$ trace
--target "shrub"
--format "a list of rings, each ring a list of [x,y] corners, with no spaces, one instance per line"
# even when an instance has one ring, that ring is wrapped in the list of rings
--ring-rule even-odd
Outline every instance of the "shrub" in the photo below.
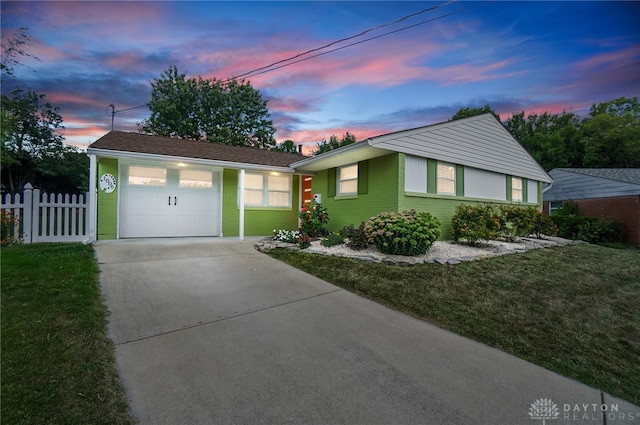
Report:
[[[350,249],[359,250],[366,249],[369,245],[369,239],[365,231],[365,223],[363,222],[356,228],[352,225],[345,226],[341,231],[342,236],[347,239],[346,244]]]
[[[553,215],[568,216],[575,216],[579,215],[579,208],[577,203],[572,201],[564,201],[562,207],[555,211]]]
[[[597,221],[598,219],[594,217],[579,216],[571,215],[561,215],[553,214],[551,219],[558,229],[558,236],[567,239],[571,239],[573,240],[578,239],[578,235],[580,226],[584,226],[587,222],[593,221]]]
[[[549,216],[543,213],[542,211],[536,210],[531,231],[539,240],[543,235],[553,236],[557,235],[558,231],[557,227]]]
[[[329,247],[337,245],[345,243],[344,242],[344,238],[341,234],[333,232],[327,235],[321,242],[321,246]]]
[[[19,218],[14,215],[11,211],[2,209],[0,214],[0,245],[4,246],[12,245],[21,241],[22,233],[18,230]]]
[[[622,242],[622,237],[623,223],[617,221],[601,219],[587,221],[579,225],[578,228],[577,238],[590,243],[613,242]]]
[[[621,242],[623,237],[623,229],[624,225],[622,222],[605,218],[592,217],[588,216],[576,216],[554,215],[550,218],[557,227],[559,236],[568,239],[579,239],[590,243],[613,242]]]
[[[429,213],[412,210],[399,213],[382,213],[369,219],[364,227],[364,231],[367,235],[370,242],[374,244],[379,251],[387,254],[411,256],[424,254],[438,238],[441,234],[439,221]]]
[[[311,241],[309,235],[305,233],[300,233],[297,242],[301,249],[305,249],[307,248],[311,245]]]
[[[308,208],[303,206],[298,215],[300,219],[300,228],[301,232],[307,234],[310,238],[314,238],[328,234],[328,233],[325,227],[329,219],[326,209],[319,203],[318,203],[314,199]]]
[[[456,209],[452,219],[453,231],[453,236],[455,241],[464,240],[469,244],[473,245],[477,244],[479,240],[494,240],[499,237],[503,219],[502,212],[498,206],[491,204],[484,204],[472,206],[461,204]]]
[[[502,213],[501,218],[501,227],[500,232],[503,237],[508,240],[513,240],[517,237],[527,236],[533,233],[536,217],[538,211],[537,208],[531,206],[527,207],[512,204],[510,205],[502,205],[500,209]]]

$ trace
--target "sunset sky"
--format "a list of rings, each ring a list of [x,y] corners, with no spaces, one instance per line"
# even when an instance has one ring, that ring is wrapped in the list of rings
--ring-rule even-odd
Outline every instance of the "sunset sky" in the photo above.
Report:
[[[150,82],[173,64],[187,76],[226,79],[369,30],[365,34],[314,53],[344,48],[247,79],[267,98],[278,142],[288,139],[314,146],[318,141],[350,131],[358,139],[447,120],[460,108],[490,105],[505,119],[515,111],[560,113],[564,108],[584,116],[591,105],[623,96],[640,96],[640,2],[533,2],[515,1],[431,2],[411,1],[299,2],[267,1],[263,2],[163,1],[60,2],[54,1],[20,2],[1,1],[2,31],[5,40],[17,27],[27,27],[32,40],[26,51],[39,59],[23,58],[13,78],[2,78],[2,94],[8,94],[15,85],[45,93],[49,101],[59,106],[66,128],[63,133],[67,143],[85,147],[111,129],[110,103],[119,111],[144,105],[150,100]],[[115,130],[137,131],[137,123],[149,116],[147,107],[117,113]],[[400,22],[393,21],[423,11]]]

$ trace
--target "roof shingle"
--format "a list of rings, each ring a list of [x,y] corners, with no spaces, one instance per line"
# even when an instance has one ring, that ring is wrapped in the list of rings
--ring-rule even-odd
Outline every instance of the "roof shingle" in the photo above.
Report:
[[[287,167],[291,164],[308,157],[301,154],[293,154],[247,147],[233,146],[221,144],[141,134],[129,132],[111,131],[89,146],[90,150],[94,149],[188,158],[261,165],[279,167]]]

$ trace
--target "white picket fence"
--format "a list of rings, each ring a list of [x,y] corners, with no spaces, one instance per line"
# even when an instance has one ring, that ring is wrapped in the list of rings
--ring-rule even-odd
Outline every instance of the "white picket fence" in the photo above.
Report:
[[[13,237],[20,240],[24,243],[47,242],[70,242],[87,240],[89,232],[89,192],[85,195],[53,194],[41,193],[39,189],[34,189],[28,182],[24,187],[23,195],[17,194],[13,196],[8,194],[1,198],[1,209],[11,212],[15,218],[13,233]]]

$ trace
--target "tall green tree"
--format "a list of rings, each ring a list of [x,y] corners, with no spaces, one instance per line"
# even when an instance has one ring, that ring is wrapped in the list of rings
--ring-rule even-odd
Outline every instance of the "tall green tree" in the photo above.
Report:
[[[288,139],[277,145],[273,150],[282,152],[287,153],[298,153],[298,148],[294,141]]]
[[[633,98],[622,97],[592,106],[588,117],[582,123],[581,135],[585,150],[584,167],[609,168],[640,168],[640,103],[637,97]]]
[[[2,139],[1,148],[2,179],[5,190],[14,193],[22,191],[23,186],[28,182],[43,190],[47,190],[47,176],[54,177],[63,174],[62,169],[70,164],[64,161],[69,159],[75,149],[63,146],[63,137],[59,134],[59,130],[63,129],[62,120],[58,107],[46,101],[46,95],[18,88],[12,91],[10,96],[2,95],[0,99],[1,108],[2,130],[1,135]],[[69,188],[74,192],[78,188]]]
[[[318,143],[315,151],[313,151],[313,155],[317,156],[335,149],[352,144],[356,143],[356,137],[348,132],[343,135],[343,136],[339,141],[336,135],[332,135],[328,141],[324,140]]]
[[[451,120],[456,120],[470,117],[487,113],[492,113],[500,121],[500,117],[488,104],[480,108],[478,107],[473,108],[465,107],[460,109],[452,116]]]
[[[547,170],[558,167],[574,167],[581,166],[584,150],[578,138],[580,119],[575,113],[565,111],[561,114],[552,114],[545,112],[541,114],[531,113],[527,115],[522,111],[505,120],[504,125],[535,159]]]
[[[251,86],[250,82],[233,80],[223,81],[215,79],[188,78],[174,66],[162,73],[160,78],[151,81],[152,99],[148,104],[152,116],[137,125],[142,133],[197,140],[233,145],[270,149],[277,145],[274,138],[275,130],[265,101],[259,91]]]

